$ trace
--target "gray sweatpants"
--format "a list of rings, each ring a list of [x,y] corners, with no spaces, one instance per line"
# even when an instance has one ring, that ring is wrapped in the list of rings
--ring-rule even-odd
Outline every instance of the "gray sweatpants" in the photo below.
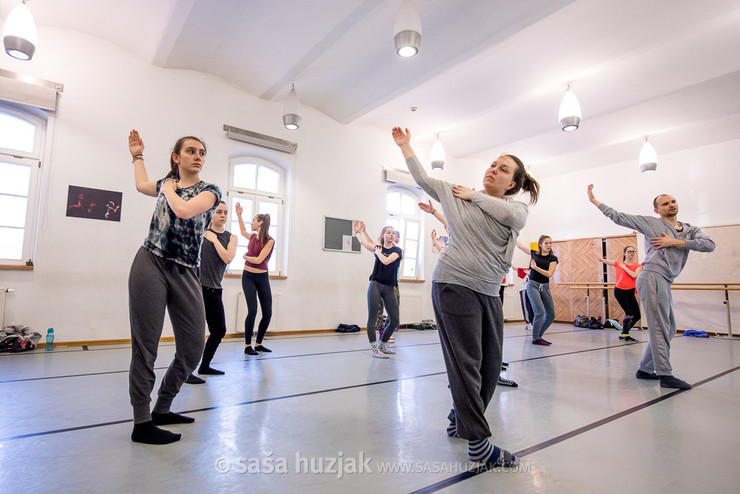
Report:
[[[676,332],[676,325],[672,306],[671,283],[665,278],[659,274],[654,272],[643,270],[639,275],[636,282],[637,291],[643,306],[648,327],[649,342],[639,366],[640,371],[651,373],[655,372],[659,376],[672,376],[672,368],[670,362],[670,343]]]
[[[143,247],[136,254],[129,276],[129,304],[132,350],[129,378],[129,390],[135,424],[151,421],[150,407],[151,395],[155,381],[154,364],[156,359],[166,308],[172,324],[175,340],[175,355],[164,376],[158,392],[158,398],[153,411],[160,413],[168,413],[173,400],[182,385],[198,364],[204,347],[205,331],[205,314],[198,269],[185,267],[159,257]]]
[[[386,344],[400,323],[399,310],[399,303],[394,293],[394,286],[381,283],[375,281],[371,281],[367,292],[368,308],[367,334],[370,343],[375,343],[377,338],[375,327],[379,312],[378,307],[382,308],[384,306],[388,314],[389,319],[383,331],[381,341]]]
[[[485,417],[485,411],[493,396],[501,368],[503,337],[503,313],[500,299],[495,296],[489,296],[460,285],[433,282],[432,287],[432,300],[453,402],[458,435],[470,441],[491,437],[489,425]]]

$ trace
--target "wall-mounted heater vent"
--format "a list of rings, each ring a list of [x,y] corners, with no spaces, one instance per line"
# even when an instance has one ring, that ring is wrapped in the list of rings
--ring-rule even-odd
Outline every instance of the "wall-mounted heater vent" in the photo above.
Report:
[[[266,135],[238,128],[224,124],[223,129],[226,133],[227,137],[244,142],[291,154],[295,153],[297,149],[297,143]]]
[[[418,188],[418,186],[415,182],[411,175],[409,171],[392,168],[383,167],[384,178],[386,182],[395,183],[410,186]]]

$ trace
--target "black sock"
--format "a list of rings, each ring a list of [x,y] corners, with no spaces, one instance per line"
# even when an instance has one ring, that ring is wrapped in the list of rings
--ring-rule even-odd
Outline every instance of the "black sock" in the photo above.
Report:
[[[692,389],[692,386],[688,383],[673,376],[660,376],[660,386],[664,388],[687,389]]]
[[[198,371],[199,374],[210,375],[222,375],[226,373],[223,371],[211,368],[210,365],[201,365]]]
[[[648,373],[638,369],[636,373],[636,378],[640,379],[655,380],[660,379],[660,377],[655,374]]]
[[[131,441],[147,444],[152,444],[156,445],[169,444],[180,440],[181,436],[179,433],[175,433],[158,428],[150,419],[150,421],[138,424],[135,424],[131,435]]]
[[[186,379],[185,383],[192,384],[204,384],[205,382],[206,381],[198,377],[193,374],[190,374]]]
[[[156,425],[181,424],[192,423],[196,420],[193,418],[178,414],[170,411],[171,412],[163,413],[152,412],[151,414],[153,423]]]

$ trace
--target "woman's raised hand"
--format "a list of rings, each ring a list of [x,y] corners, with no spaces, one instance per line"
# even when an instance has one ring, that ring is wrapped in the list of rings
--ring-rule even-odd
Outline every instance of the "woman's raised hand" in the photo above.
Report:
[[[241,216],[243,212],[243,208],[239,202],[238,201],[235,205],[235,211],[237,215]]]
[[[130,132],[128,140],[129,142],[129,149],[132,156],[139,154],[143,154],[144,149],[144,145],[142,139],[141,139],[137,130],[133,129]]]
[[[427,205],[427,203],[419,202],[418,205],[421,210],[427,213],[433,214],[435,210],[435,209],[432,204],[431,200],[430,199]]]
[[[410,131],[407,129],[403,130],[399,127],[394,127],[392,130],[392,135],[395,142],[399,147],[406,144],[410,144]]]

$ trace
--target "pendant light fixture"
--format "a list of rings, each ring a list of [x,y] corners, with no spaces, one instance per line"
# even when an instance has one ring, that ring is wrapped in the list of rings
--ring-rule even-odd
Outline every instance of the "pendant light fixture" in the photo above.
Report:
[[[26,4],[28,0],[24,0],[11,11],[6,20],[3,31],[3,36],[4,48],[7,54],[17,59],[24,60],[30,60],[33,56],[36,48],[37,38],[37,33],[36,26],[30,11]]]
[[[578,129],[581,121],[581,111],[579,103],[571,89],[571,85],[569,83],[560,105],[559,112],[559,122],[563,131],[568,132]]]
[[[289,130],[295,130],[299,129],[301,123],[300,110],[300,103],[294,87],[294,82],[292,82],[292,87],[284,103],[283,120],[284,127]]]
[[[432,169],[443,169],[445,162],[445,152],[443,147],[438,132],[437,137],[432,147],[431,152],[431,165]]]
[[[642,172],[652,171],[656,171],[657,167],[657,154],[652,144],[648,142],[648,136],[646,136],[645,141],[641,150],[639,157],[639,162],[640,168]]]
[[[422,31],[421,20],[415,7],[412,0],[403,0],[401,5],[398,11],[394,27],[394,42],[396,51],[399,56],[407,58],[412,57],[418,53],[422,35]]]

